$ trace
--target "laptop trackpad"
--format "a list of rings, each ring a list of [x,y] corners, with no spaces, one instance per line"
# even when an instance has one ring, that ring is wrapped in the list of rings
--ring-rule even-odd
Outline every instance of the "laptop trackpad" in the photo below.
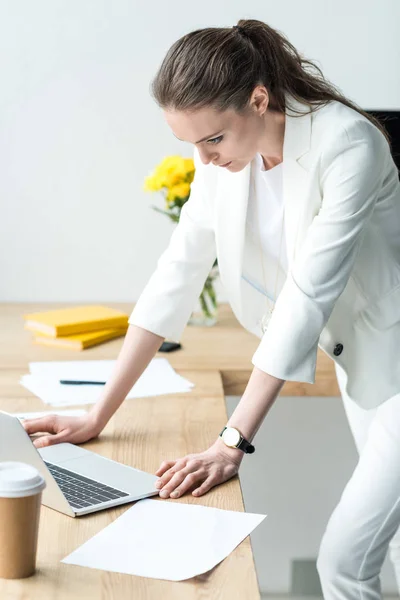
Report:
[[[44,461],[55,463],[59,464],[61,467],[61,463],[67,460],[79,457],[85,456],[88,451],[76,445],[68,443],[61,443],[55,445],[42,448],[39,448],[38,451]]]

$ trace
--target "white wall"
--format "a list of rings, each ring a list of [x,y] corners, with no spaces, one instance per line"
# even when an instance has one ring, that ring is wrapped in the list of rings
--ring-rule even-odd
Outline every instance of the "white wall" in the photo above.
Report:
[[[154,202],[162,207],[162,198],[142,192],[143,179],[165,155],[180,153],[190,157],[193,148],[176,140],[149,94],[149,85],[167,49],[178,37],[194,29],[209,26],[232,26],[240,18],[258,18],[283,31],[300,51],[319,62],[326,75],[350,97],[366,108],[400,108],[400,95],[398,25],[400,21],[399,0],[308,0],[298,1],[235,0],[225,3],[206,0],[190,5],[187,1],[147,2],[119,0],[0,0],[0,274],[0,301],[42,301],[79,302],[136,301],[169,238],[173,225],[148,207]],[[269,512],[263,531],[256,531],[253,540],[262,591],[287,590],[290,558],[314,557],[323,527],[355,462],[355,452],[337,400],[281,399],[258,433],[259,451],[243,470],[242,478],[247,510]]]
[[[141,190],[143,179],[165,155],[176,153],[191,156],[192,148],[175,140],[149,93],[149,84],[169,46],[185,32],[204,26],[232,26],[240,17],[259,18],[282,30],[301,52],[318,61],[326,73],[349,96],[367,108],[400,108],[400,95],[398,27],[400,12],[399,0],[337,0],[290,2],[255,0],[242,1],[234,0],[227,4],[206,0],[191,6],[185,1],[148,3],[125,0],[0,0],[0,61],[1,83],[0,106],[0,192],[1,204],[0,235],[0,301],[136,301],[169,238],[174,225],[148,207],[153,202],[162,207],[162,196],[148,195]]]

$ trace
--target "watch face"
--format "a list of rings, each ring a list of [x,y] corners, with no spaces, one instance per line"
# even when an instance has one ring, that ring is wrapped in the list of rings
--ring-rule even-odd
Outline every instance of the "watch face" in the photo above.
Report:
[[[240,440],[241,437],[239,432],[234,428],[230,427],[229,427],[224,431],[223,435],[223,439],[226,444],[227,445],[231,447],[235,447],[239,444]]]

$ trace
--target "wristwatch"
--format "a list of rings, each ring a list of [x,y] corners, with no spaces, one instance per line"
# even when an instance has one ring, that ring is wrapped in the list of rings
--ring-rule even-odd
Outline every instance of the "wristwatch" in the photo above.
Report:
[[[237,448],[241,450],[245,453],[254,453],[255,447],[244,438],[237,429],[233,427],[225,426],[222,430],[219,435],[227,446],[233,448]]]

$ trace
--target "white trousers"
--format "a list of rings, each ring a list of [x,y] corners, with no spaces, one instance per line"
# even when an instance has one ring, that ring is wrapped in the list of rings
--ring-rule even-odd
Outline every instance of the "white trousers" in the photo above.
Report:
[[[381,600],[380,571],[388,550],[395,569],[397,581],[400,590],[400,393],[374,409],[364,410],[346,396],[344,389],[346,375],[342,369],[335,364],[338,382],[348,420],[359,454],[359,461],[329,521],[321,543],[317,565],[325,600]]]

